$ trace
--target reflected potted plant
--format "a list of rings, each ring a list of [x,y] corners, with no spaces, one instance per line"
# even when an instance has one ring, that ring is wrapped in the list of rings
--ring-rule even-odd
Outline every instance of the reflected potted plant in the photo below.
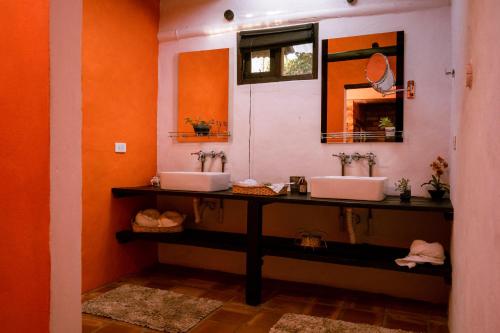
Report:
[[[408,184],[410,183],[409,179],[407,179],[403,177],[394,184],[395,185],[395,189],[399,191],[400,193],[400,201],[403,202],[410,202],[411,198],[411,186]]]
[[[393,123],[392,122],[389,117],[381,117],[379,121],[379,128],[384,129],[385,131],[385,137],[387,141],[394,140],[396,132],[396,130]]]
[[[197,119],[193,119],[189,117],[185,117],[185,123],[188,124],[192,125],[194,131],[197,137],[198,136],[208,136],[210,132],[211,128],[214,123],[214,120],[208,120],[208,121]]]
[[[441,200],[447,192],[451,191],[449,185],[441,181],[441,177],[444,173],[447,168],[448,168],[448,164],[445,159],[440,156],[438,156],[436,160],[431,163],[430,165],[434,172],[431,179],[427,182],[422,184],[421,186],[432,186],[434,189],[428,189],[429,194],[433,200]]]

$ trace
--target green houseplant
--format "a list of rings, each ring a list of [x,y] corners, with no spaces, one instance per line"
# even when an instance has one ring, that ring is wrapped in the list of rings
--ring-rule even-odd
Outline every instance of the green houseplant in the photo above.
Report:
[[[431,163],[430,166],[433,169],[434,173],[431,178],[428,182],[422,184],[421,186],[431,186],[433,189],[427,189],[433,200],[441,200],[445,194],[450,190],[449,184],[442,182],[441,177],[444,173],[447,168],[448,168],[448,164],[445,159],[440,156],[438,156],[436,160]]]
[[[404,178],[399,179],[394,185],[395,185],[395,189],[399,191],[400,193],[400,198],[401,202],[410,202],[411,198],[411,188],[409,179],[402,177]]]
[[[383,129],[385,130],[385,134],[386,140],[390,140],[394,139],[395,135],[395,129],[394,125],[390,119],[389,117],[381,117],[379,121],[379,128]]]
[[[197,136],[208,136],[210,132],[211,128],[214,123],[214,120],[208,120],[208,121],[197,119],[193,119],[189,117],[185,117],[185,123],[188,124],[192,125],[194,131]]]

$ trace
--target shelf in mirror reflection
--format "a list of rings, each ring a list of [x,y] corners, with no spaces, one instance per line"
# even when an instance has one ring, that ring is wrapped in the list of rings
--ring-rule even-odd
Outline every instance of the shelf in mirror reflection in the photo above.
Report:
[[[226,138],[231,136],[230,132],[215,132],[205,133],[185,132],[168,132],[169,136],[169,137],[174,138]]]
[[[401,142],[404,136],[402,131],[393,131],[391,135],[387,135],[386,131],[373,131],[369,132],[343,132],[321,133],[321,139],[327,143],[343,143],[382,142]]]

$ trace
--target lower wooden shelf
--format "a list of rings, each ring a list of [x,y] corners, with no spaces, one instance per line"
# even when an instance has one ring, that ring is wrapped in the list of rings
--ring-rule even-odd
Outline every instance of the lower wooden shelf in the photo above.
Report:
[[[268,236],[264,236],[262,240],[262,254],[272,256],[353,266],[366,267],[418,274],[441,276],[449,282],[451,277],[451,266],[448,258],[444,265],[435,266],[430,264],[421,264],[414,268],[410,269],[396,265],[394,259],[405,257],[408,253],[408,249],[367,244],[351,244],[339,242],[327,242],[327,248],[315,249],[305,249],[295,244],[295,240],[290,238]],[[135,233],[130,230],[120,231],[115,235],[120,244],[135,240],[146,240],[165,243],[170,243],[242,252],[246,252],[247,246],[247,239],[246,234],[187,229],[181,233]]]

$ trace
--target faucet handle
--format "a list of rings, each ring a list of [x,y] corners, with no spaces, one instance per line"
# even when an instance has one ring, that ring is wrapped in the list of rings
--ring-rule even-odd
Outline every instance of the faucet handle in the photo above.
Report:
[[[346,154],[343,152],[338,153],[340,154],[332,154],[332,156],[337,157],[339,157],[343,165],[344,164],[351,164],[352,160],[351,155]]]
[[[198,156],[198,160],[202,160],[203,159],[204,161],[205,157],[205,153],[204,152],[200,150],[200,151],[192,153],[190,154],[192,155],[196,155]]]
[[[367,157],[364,155],[359,154],[361,153],[356,152],[355,153],[351,155],[352,160],[357,161],[359,161],[361,159]]]
[[[365,158],[369,159],[368,160],[369,165],[374,165],[376,164],[375,157],[376,159],[376,155],[372,152],[368,152],[370,153],[365,154]]]

